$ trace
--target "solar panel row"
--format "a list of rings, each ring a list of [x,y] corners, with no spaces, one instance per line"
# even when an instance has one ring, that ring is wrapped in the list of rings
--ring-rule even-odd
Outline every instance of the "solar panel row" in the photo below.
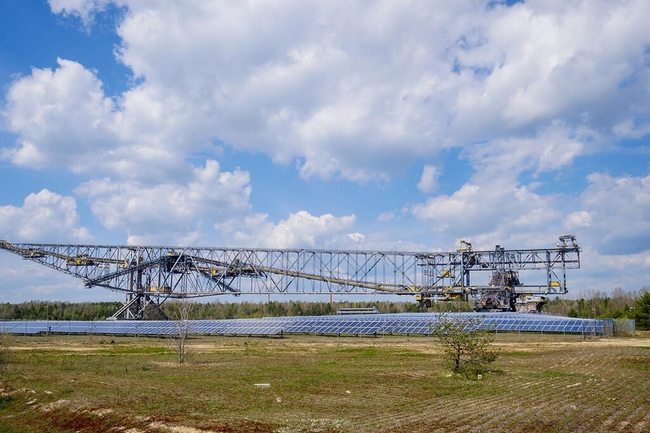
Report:
[[[192,334],[234,335],[273,335],[303,333],[309,334],[360,335],[391,334],[412,334],[429,335],[432,327],[438,323],[439,315],[428,313],[405,313],[399,314],[350,315],[340,316],[301,316],[251,319],[215,320],[202,320],[188,321],[186,325]],[[47,333],[133,335],[173,335],[178,333],[180,324],[173,321],[6,321],[2,323],[2,332],[18,334],[32,334]],[[521,313],[449,313],[448,318],[480,318],[480,327],[498,332],[516,331],[521,332],[571,333],[583,333],[601,335],[611,328],[610,319],[582,319]]]

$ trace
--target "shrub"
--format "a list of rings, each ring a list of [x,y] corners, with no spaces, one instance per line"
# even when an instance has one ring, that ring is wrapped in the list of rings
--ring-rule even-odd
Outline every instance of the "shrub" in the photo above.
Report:
[[[482,317],[471,317],[460,315],[449,315],[444,313],[439,315],[438,323],[431,328],[431,332],[442,344],[447,364],[454,373],[470,377],[475,376],[485,371],[488,366],[498,358],[498,352],[489,349],[495,338],[494,333],[480,327],[483,321]]]

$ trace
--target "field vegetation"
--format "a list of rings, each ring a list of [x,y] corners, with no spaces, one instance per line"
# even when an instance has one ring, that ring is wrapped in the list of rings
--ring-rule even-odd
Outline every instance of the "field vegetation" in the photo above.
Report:
[[[26,433],[57,432],[197,433],[204,432],[477,432],[650,432],[650,335],[642,333],[633,338],[587,339],[569,335],[499,334],[493,346],[500,355],[480,379],[453,374],[446,365],[442,346],[432,337],[387,336],[375,338],[291,336],[282,339],[208,336],[189,338],[186,361],[180,365],[169,339],[101,336],[4,336],[5,368],[0,374],[0,432]]]

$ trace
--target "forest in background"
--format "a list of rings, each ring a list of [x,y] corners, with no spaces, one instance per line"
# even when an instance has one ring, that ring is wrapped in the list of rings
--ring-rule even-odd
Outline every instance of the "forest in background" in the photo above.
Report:
[[[382,313],[465,311],[471,311],[469,304],[462,302],[439,302],[428,308],[423,308],[414,302],[365,301],[357,302],[311,302],[290,300],[281,302],[273,301],[265,303],[259,302],[193,302],[189,311],[190,319],[225,319],[293,316],[310,316],[338,314],[339,310],[345,308],[376,308]],[[569,299],[558,297],[549,300],[542,310],[545,314],[582,318],[624,318],[636,320],[638,329],[650,329],[650,287],[645,287],[640,290],[628,292],[616,287],[611,294],[593,291],[578,299]],[[0,320],[106,320],[122,306],[120,302],[92,302],[76,303],[53,301],[32,301],[13,305],[9,303],[0,304]],[[168,301],[162,305],[162,309],[170,318],[178,308],[180,301]]]

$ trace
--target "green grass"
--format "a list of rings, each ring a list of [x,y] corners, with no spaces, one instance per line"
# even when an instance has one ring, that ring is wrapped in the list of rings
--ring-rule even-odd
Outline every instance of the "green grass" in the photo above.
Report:
[[[9,424],[5,424],[4,422],[0,421],[0,433],[27,433],[30,431],[29,430]]]
[[[507,351],[509,352],[500,353],[500,356],[504,357],[513,358],[517,358],[524,359],[533,357],[535,354],[531,352],[530,352],[529,352]]]
[[[544,342],[519,336],[516,345],[510,341],[499,347],[500,356],[491,372],[474,381],[451,375],[443,366],[442,354],[434,339],[374,338],[348,338],[294,337],[283,339],[257,339],[210,337],[191,339],[187,362],[179,366],[173,349],[165,339],[115,338],[113,343],[85,337],[20,338],[11,343],[10,363],[0,378],[0,431],[28,433],[37,432],[69,432],[122,431],[159,432],[182,426],[213,432],[409,432],[452,431],[456,429],[523,432],[649,430],[650,381],[647,369],[650,353],[638,347],[565,340]],[[269,388],[254,387],[260,383],[269,383]]]

